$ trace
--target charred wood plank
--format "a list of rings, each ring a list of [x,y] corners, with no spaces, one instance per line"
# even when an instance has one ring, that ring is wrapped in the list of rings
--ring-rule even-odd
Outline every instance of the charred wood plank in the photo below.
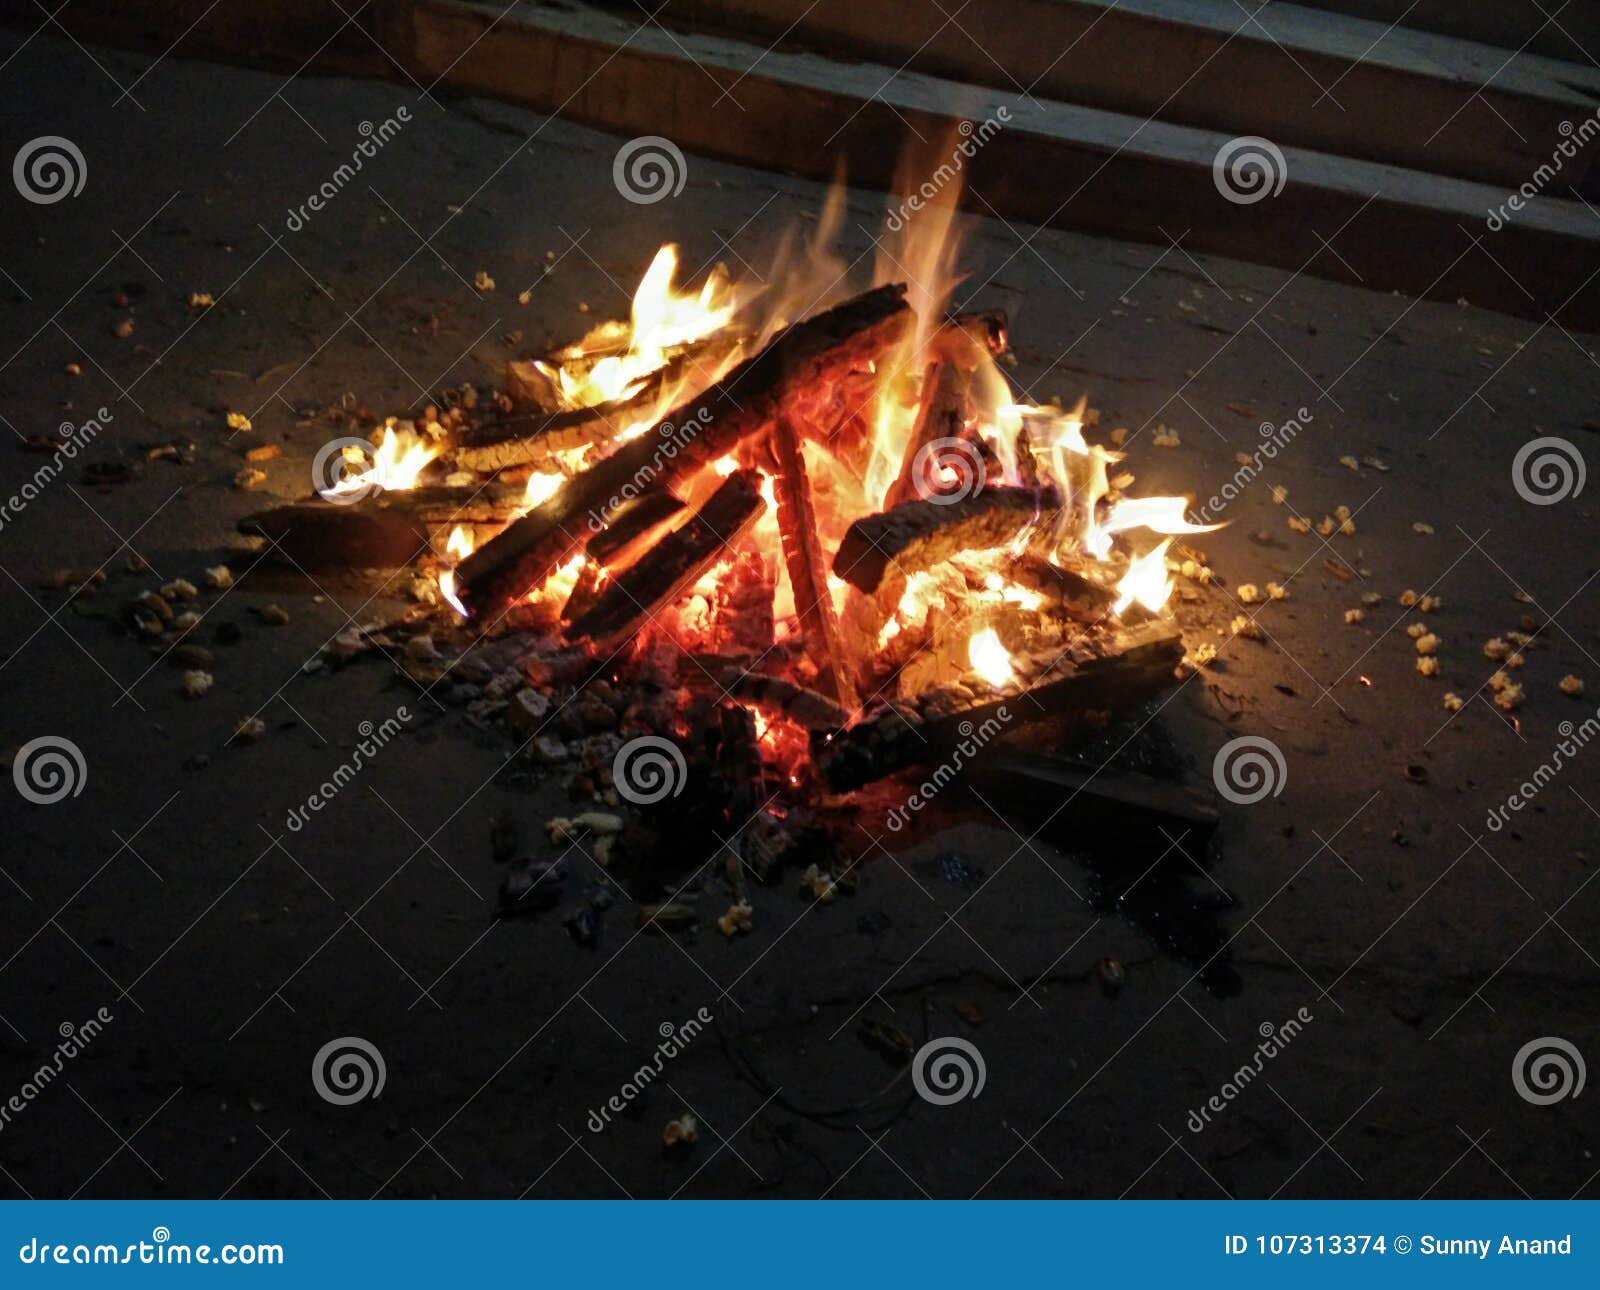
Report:
[[[1059,503],[1053,491],[1000,487],[958,498],[915,500],[853,522],[837,550],[832,571],[863,592],[874,593],[892,573],[907,575],[932,568],[964,551],[1003,548],[1027,532],[1041,515],[1055,509]]]
[[[641,620],[674,602],[726,552],[728,545],[742,536],[766,508],[760,492],[761,474],[753,469],[733,473],[696,514],[608,584],[590,609],[570,624],[565,637],[572,641],[586,636],[598,641],[612,640],[636,626]]]
[[[400,491],[378,490],[356,502],[333,502],[317,496],[242,517],[236,524],[240,533],[267,538],[281,557],[308,570],[348,568],[400,568],[427,552],[437,534],[454,524],[507,524],[522,504],[523,486],[494,483],[461,487],[430,486]]]
[[[1006,563],[1005,574],[1013,581],[1041,595],[1051,604],[1077,621],[1089,624],[1101,622],[1109,616],[1117,597],[1114,590],[1094,581],[1071,569],[1057,565],[1037,555],[1025,553]]]
[[[812,735],[812,758],[831,791],[848,791],[914,765],[941,763],[956,771],[970,763],[994,740],[1034,722],[1064,717],[1084,720],[1141,702],[1173,682],[1183,651],[1181,635],[1171,623],[1158,621],[1107,632],[1049,660],[1036,674],[1030,671],[1033,660],[1016,660],[1020,674],[1030,682],[1025,690],[955,707],[944,692],[936,692],[915,705],[901,700],[846,730],[830,735]]]
[[[901,339],[912,320],[901,284],[876,289],[784,329],[772,342],[698,397],[679,406],[649,432],[621,445],[614,453],[566,483],[561,489],[463,562],[458,573],[463,601],[474,617],[486,618],[537,585],[585,539],[609,522],[624,503],[655,487],[666,487],[691,476],[773,422],[787,400],[816,385],[837,380],[854,368],[865,368]]]
[[[777,465],[775,496],[780,541],[789,576],[798,620],[807,652],[817,668],[822,689],[852,712],[859,706],[859,699],[845,659],[836,611],[827,581],[828,567],[822,552],[800,434],[793,420],[787,414],[779,416],[772,432],[772,446]]]
[[[807,729],[824,731],[842,729],[849,721],[849,712],[825,695],[783,678],[726,667],[718,678],[720,685],[732,697],[771,716],[786,717]]]

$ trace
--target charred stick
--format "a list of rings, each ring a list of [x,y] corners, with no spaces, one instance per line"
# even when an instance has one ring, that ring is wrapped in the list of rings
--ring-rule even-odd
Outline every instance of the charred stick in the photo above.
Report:
[[[844,657],[838,620],[827,581],[828,567],[823,555],[799,431],[789,416],[780,414],[773,431],[772,445],[777,464],[775,495],[779,533],[799,623],[807,651],[818,671],[822,689],[852,712],[860,703]]]
[[[744,533],[765,509],[758,471],[750,470],[733,473],[696,514],[608,584],[592,607],[569,626],[565,636],[571,641],[587,636],[597,641],[610,641],[637,625],[639,621],[674,602],[725,554],[728,546]]]
[[[856,521],[848,530],[837,551],[832,571],[863,592],[874,593],[892,574],[907,575],[932,568],[965,551],[996,549],[1008,545],[1029,532],[1041,515],[1054,511],[1060,502],[1053,491],[1000,487],[957,498],[933,498],[908,502]]]
[[[682,405],[650,431],[621,445],[613,454],[567,482],[561,489],[463,562],[458,572],[461,598],[474,616],[484,619],[538,585],[589,536],[603,528],[628,501],[655,487],[668,487],[691,476],[773,422],[789,399],[819,385],[836,381],[855,368],[865,368],[900,340],[912,320],[901,285],[879,288],[787,328],[759,353],[742,363],[700,397]]]

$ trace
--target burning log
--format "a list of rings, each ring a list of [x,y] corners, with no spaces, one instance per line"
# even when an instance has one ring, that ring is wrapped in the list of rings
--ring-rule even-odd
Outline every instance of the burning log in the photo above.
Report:
[[[1084,718],[1143,701],[1172,682],[1183,652],[1182,636],[1172,624],[1158,621],[1116,630],[1085,641],[1081,647],[1051,658],[1015,660],[1027,692],[961,705],[959,689],[934,691],[916,703],[898,702],[836,735],[813,735],[811,756],[832,791],[848,791],[912,766],[961,755],[976,756],[975,739],[985,742],[1029,723],[1055,717]]]
[[[537,585],[583,541],[585,533],[608,522],[625,503],[653,487],[668,487],[700,470],[776,420],[788,400],[880,357],[902,337],[912,318],[900,284],[876,289],[785,329],[761,352],[742,363],[700,397],[680,406],[648,433],[622,444],[613,454],[567,482],[561,489],[463,562],[458,571],[461,599],[473,616],[486,618]]]
[[[772,445],[778,468],[775,483],[776,510],[780,538],[801,631],[807,652],[818,670],[822,688],[851,712],[859,706],[858,695],[845,663],[837,616],[827,581],[827,565],[822,552],[799,430],[789,415],[780,415],[773,430]]]
[[[1040,515],[1059,505],[1055,492],[1003,487],[983,490],[961,498],[915,500],[855,521],[847,532],[835,556],[833,572],[863,592],[875,593],[892,573],[904,575],[929,569],[965,551],[1004,548],[1029,531]]]
[[[586,558],[561,614],[562,623],[570,623],[587,612],[597,599],[602,576],[613,568],[630,563],[648,541],[683,510],[685,504],[669,491],[657,490],[640,498],[622,510],[610,525],[590,540],[585,548]]]
[[[786,717],[808,730],[828,731],[842,729],[849,721],[849,712],[824,695],[786,679],[729,667],[722,670],[718,682],[730,697],[772,716]]]
[[[310,498],[244,517],[237,522],[239,532],[275,541],[284,558],[308,570],[356,567],[395,568],[406,566],[428,550],[437,534],[455,524],[507,524],[522,504],[523,486],[492,483],[479,486],[430,486],[400,491],[380,490],[356,503]]]
[[[542,471],[561,470],[559,455],[607,442],[644,420],[654,420],[666,392],[700,389],[729,359],[743,341],[725,338],[714,343],[704,342],[647,377],[639,389],[628,397],[586,407],[550,410],[545,406],[553,395],[530,383],[530,373],[549,383],[530,363],[508,366],[508,385],[535,409],[486,422],[466,434],[453,452],[457,468],[487,473],[523,464]]]
[[[746,550],[739,554],[722,581],[722,602],[716,616],[719,632],[729,646],[752,655],[764,655],[772,650],[775,638],[774,601],[774,583],[767,561],[758,550]]]
[[[732,473],[699,511],[611,582],[589,610],[572,622],[565,635],[570,642],[587,635],[597,641],[611,640],[678,598],[721,557],[729,544],[740,538],[763,512],[766,504],[760,493],[761,474],[751,469]]]
[[[927,476],[938,466],[931,449],[937,440],[959,438],[969,417],[971,376],[954,361],[935,361],[925,371],[918,410],[905,446],[900,473],[885,496],[884,504],[887,509],[930,495]]]
[[[989,358],[996,358],[1008,351],[1008,319],[1004,310],[995,309],[958,314],[948,318],[934,331],[928,346],[930,359],[953,363],[969,374]]]
[[[1088,624],[1100,622],[1109,617],[1118,594],[1112,589],[1092,581],[1083,575],[1035,555],[1025,553],[1006,564],[1006,573],[1011,580],[1043,596],[1049,603],[1077,621]]]

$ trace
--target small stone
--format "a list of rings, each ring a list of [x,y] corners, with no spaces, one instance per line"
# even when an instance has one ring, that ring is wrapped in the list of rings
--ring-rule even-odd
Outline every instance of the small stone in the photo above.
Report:
[[[77,377],[82,375],[82,366],[76,362],[69,362],[64,369],[69,376]]]
[[[1435,531],[1432,525],[1421,521],[1417,521],[1412,524],[1412,531],[1419,535],[1432,535]]]
[[[429,661],[438,659],[439,655],[431,635],[424,633],[412,637],[406,642],[405,653],[408,658],[419,661]]]
[[[531,736],[541,729],[548,715],[550,707],[549,697],[541,691],[533,688],[526,688],[519,691],[512,697],[506,714],[507,722],[515,731],[525,736]]]
[[[555,765],[571,760],[572,754],[568,746],[563,740],[547,735],[540,735],[534,741],[531,750],[535,760],[548,765]]]
[[[193,670],[205,670],[211,667],[213,660],[211,652],[200,644],[184,643],[175,647],[172,652],[172,658],[174,665]]]
[[[132,335],[134,330],[134,321],[129,318],[123,318],[112,327],[112,334],[118,339],[125,339]]]

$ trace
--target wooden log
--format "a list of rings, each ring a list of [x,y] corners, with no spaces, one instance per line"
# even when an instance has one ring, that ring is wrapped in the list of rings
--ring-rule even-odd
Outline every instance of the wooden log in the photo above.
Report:
[[[817,668],[820,688],[851,712],[859,706],[859,699],[843,651],[837,615],[827,581],[828,567],[822,552],[800,434],[791,416],[781,413],[772,431],[772,449],[776,460],[775,495],[779,534],[805,650]]]
[[[543,471],[562,470],[561,454],[608,442],[642,421],[656,419],[664,398],[688,399],[717,377],[745,342],[739,337],[715,337],[693,344],[648,377],[630,397],[582,408],[548,407],[552,394],[533,383],[534,379],[549,381],[529,363],[508,365],[507,381],[532,408],[486,422],[466,433],[453,451],[456,468],[487,473],[522,464]]]
[[[1114,590],[1094,581],[1071,569],[1059,566],[1037,555],[1025,553],[1005,563],[1005,576],[1042,596],[1055,607],[1080,622],[1091,624],[1099,622],[1108,617],[1117,597]]]
[[[1094,712],[1107,714],[1148,698],[1173,682],[1183,651],[1181,635],[1171,623],[1159,621],[1104,632],[1044,663],[1023,693],[1019,690],[959,706],[949,701],[949,692],[937,691],[915,704],[899,701],[842,732],[812,735],[812,758],[830,790],[848,791],[914,765],[940,763],[958,771],[1003,735],[1040,720],[1064,717],[1084,719]],[[1016,660],[1024,676],[1035,660]]]
[[[1055,510],[1059,503],[1054,491],[1003,487],[984,490],[955,500],[928,499],[908,502],[853,522],[837,550],[832,571],[863,592],[875,593],[891,574],[906,575],[931,568],[963,551],[992,549],[1009,545],[1027,532],[1039,518]]]
[[[959,439],[970,414],[970,374],[953,361],[937,361],[929,364],[924,374],[918,410],[906,442],[899,475],[884,497],[885,509],[932,495],[929,476],[937,466],[930,447],[938,440]]]
[[[609,570],[630,563],[644,543],[648,542],[662,526],[674,520],[685,508],[685,504],[675,495],[664,489],[659,489],[638,498],[620,510],[603,531],[590,539],[585,548],[589,561]]]
[[[770,715],[788,718],[808,730],[839,730],[849,722],[849,712],[827,696],[786,679],[731,667],[723,669],[717,680],[730,697]]]
[[[1007,351],[1009,346],[1007,315],[1004,310],[995,309],[956,314],[943,321],[929,339],[928,350],[930,359],[954,363],[969,374],[988,359],[996,358]]]
[[[592,607],[569,626],[565,636],[570,642],[586,636],[598,642],[614,640],[663,607],[674,602],[726,552],[728,545],[744,534],[766,508],[760,492],[761,475],[755,470],[746,470],[733,473],[696,514],[608,584]]]
[[[274,540],[280,557],[309,570],[404,567],[428,551],[438,533],[455,524],[505,524],[521,508],[523,486],[492,483],[462,487],[430,486],[400,491],[378,490],[356,502],[336,503],[317,496],[242,517],[236,524],[240,533]]]
[[[1020,826],[1042,829],[1045,837],[1071,849],[1101,848],[1118,853],[1162,854],[1175,843],[1183,853],[1200,862],[1220,820],[1214,793],[1204,786],[1156,778],[1134,771],[1093,765],[1003,744],[973,764],[966,779],[988,804],[1006,811]]]
[[[835,381],[854,368],[867,366],[898,342],[912,321],[901,284],[876,289],[791,326],[696,399],[683,404],[644,435],[622,444],[613,454],[567,482],[561,489],[463,562],[458,573],[463,602],[473,617],[487,618],[537,585],[588,536],[604,527],[627,501],[695,474],[774,421],[788,399],[817,384]]]

